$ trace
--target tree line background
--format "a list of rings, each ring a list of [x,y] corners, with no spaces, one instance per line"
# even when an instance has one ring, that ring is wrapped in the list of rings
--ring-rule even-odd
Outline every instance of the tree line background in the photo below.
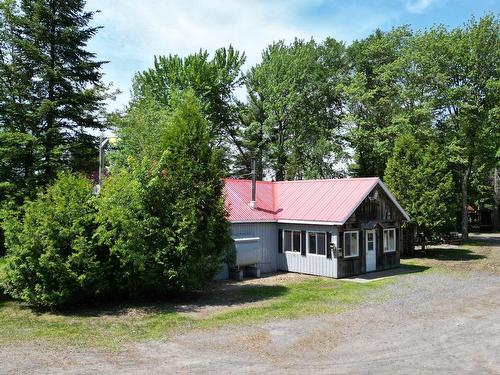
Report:
[[[0,240],[7,248],[9,263],[5,288],[11,295],[41,306],[58,306],[78,299],[191,290],[212,277],[221,261],[231,256],[223,249],[228,243],[228,226],[224,219],[221,176],[249,177],[251,160],[256,159],[258,177],[279,180],[376,176],[381,177],[426,236],[439,235],[458,228],[467,239],[469,229],[467,204],[494,208],[497,229],[499,196],[494,186],[494,174],[500,159],[499,91],[500,27],[497,15],[489,14],[452,29],[441,26],[415,32],[407,25],[384,32],[379,30],[349,45],[330,37],[321,42],[302,40],[274,42],[263,51],[261,62],[245,71],[245,54],[231,46],[211,52],[203,51],[187,56],[156,56],[152,67],[134,76],[131,101],[124,112],[108,114],[104,102],[114,94],[103,82],[102,62],[86,46],[101,28],[89,26],[94,13],[85,10],[85,0],[1,0],[0,5],[0,201],[2,205]],[[87,177],[97,170],[99,131],[111,127],[120,140],[110,154],[111,174],[97,198]],[[247,94],[245,101],[235,94],[243,89]]]
[[[459,229],[467,239],[469,227],[467,205],[494,208],[495,226],[498,230],[498,190],[494,192],[494,172],[500,161],[499,81],[500,43],[498,18],[490,14],[453,29],[438,26],[417,32],[405,25],[387,32],[377,30],[367,37],[349,44],[329,38],[320,43],[313,40],[296,40],[290,44],[281,41],[271,44],[262,52],[262,61],[245,73],[242,69],[246,56],[232,47],[218,49],[211,57],[206,50],[183,58],[175,55],[156,57],[152,68],[137,74],[133,82],[133,97],[128,111],[114,121],[121,142],[120,148],[131,154],[149,153],[156,136],[156,114],[169,106],[169,93],[190,88],[201,98],[216,146],[226,153],[225,173],[238,177],[249,176],[252,158],[256,160],[258,177],[280,180],[377,176],[383,179],[420,229],[429,236]],[[243,86],[248,94],[244,102],[236,97],[235,90]]]

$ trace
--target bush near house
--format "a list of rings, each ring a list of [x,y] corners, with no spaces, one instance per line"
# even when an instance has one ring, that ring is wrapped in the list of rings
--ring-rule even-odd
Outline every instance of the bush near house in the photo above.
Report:
[[[223,188],[220,153],[211,146],[208,124],[201,111],[199,102],[190,91],[175,98],[176,104],[167,122],[157,124],[163,128],[160,143],[164,151],[159,161],[146,159],[135,161],[130,157],[130,166],[114,174],[106,183],[99,197],[93,197],[91,184],[87,179],[69,174],[61,174],[53,185],[35,199],[24,204],[20,210],[4,211],[3,225],[8,252],[4,287],[9,294],[37,307],[52,308],[113,297],[139,297],[187,291],[199,288],[212,278],[228,255],[230,239],[222,192]]]
[[[6,291],[12,296],[36,306],[52,307],[70,303],[90,296],[92,290],[99,291],[106,276],[99,254],[92,240],[92,234],[95,228],[95,217],[96,211],[91,183],[87,179],[69,174],[60,174],[54,184],[32,201],[28,201],[17,211],[4,211],[4,221],[5,241],[8,251],[5,269],[5,279],[3,283]]]
[[[98,200],[99,212],[97,218],[99,226],[95,235],[100,244],[109,248],[113,261],[118,263],[117,284],[120,293],[134,297],[147,293],[159,294],[197,289],[213,278],[225,257],[229,242],[229,225],[226,221],[222,191],[221,154],[211,146],[208,124],[201,111],[199,102],[190,91],[174,99],[177,103],[167,122],[158,124],[162,129],[159,140],[163,153],[159,160],[144,159],[139,163],[131,160],[128,170],[122,170],[109,179]]]

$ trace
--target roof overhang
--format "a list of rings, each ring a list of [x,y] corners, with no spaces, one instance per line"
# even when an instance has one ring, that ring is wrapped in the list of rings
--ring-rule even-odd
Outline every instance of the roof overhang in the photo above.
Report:
[[[340,225],[344,224],[339,222],[325,221],[316,221],[298,220],[294,220],[280,219],[278,220],[256,221],[257,220],[241,221],[230,221],[231,224],[243,224],[256,223],[254,224],[261,223],[274,223],[281,224],[279,223],[288,224],[297,224],[316,225],[320,225],[333,226]]]
[[[340,225],[344,224],[339,222],[325,221],[316,221],[298,220],[294,220],[281,219],[277,220],[277,223],[296,224],[318,225],[326,225],[330,226]]]

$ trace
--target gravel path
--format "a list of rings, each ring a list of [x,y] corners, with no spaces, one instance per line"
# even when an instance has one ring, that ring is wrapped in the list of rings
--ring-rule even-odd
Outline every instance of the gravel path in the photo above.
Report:
[[[250,327],[229,328],[178,335],[167,341],[154,341],[131,345],[124,352],[116,353],[78,348],[55,351],[31,345],[0,348],[0,373],[82,374],[93,373],[145,374],[174,373],[224,374],[235,373],[262,373],[367,374],[426,374],[449,373],[500,374],[500,276],[496,273],[473,270],[464,272],[432,272],[398,275],[395,283],[382,290],[380,297],[383,301],[366,303],[343,313],[296,320],[275,321]],[[500,241],[496,238],[484,238],[491,252],[500,253]]]

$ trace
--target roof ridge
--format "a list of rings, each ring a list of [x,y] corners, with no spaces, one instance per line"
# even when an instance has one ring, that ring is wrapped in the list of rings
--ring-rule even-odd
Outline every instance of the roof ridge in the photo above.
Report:
[[[342,181],[348,181],[371,180],[380,180],[380,177],[345,177],[347,178],[342,178],[320,179],[310,179],[296,180],[274,181],[258,180],[255,182],[260,183],[274,184],[295,183],[318,182]],[[251,179],[229,178],[223,178],[224,182],[225,181],[251,182]]]
[[[296,183],[315,182],[320,182],[341,181],[349,181],[370,180],[380,180],[380,178],[378,177],[348,177],[347,178],[343,178],[321,179],[312,179],[294,180],[278,181],[274,181],[274,183]]]
[[[223,178],[223,181],[233,181],[246,182],[250,182],[253,180],[249,179],[231,178]],[[276,181],[270,181],[260,180],[255,181],[258,183],[273,183]]]

